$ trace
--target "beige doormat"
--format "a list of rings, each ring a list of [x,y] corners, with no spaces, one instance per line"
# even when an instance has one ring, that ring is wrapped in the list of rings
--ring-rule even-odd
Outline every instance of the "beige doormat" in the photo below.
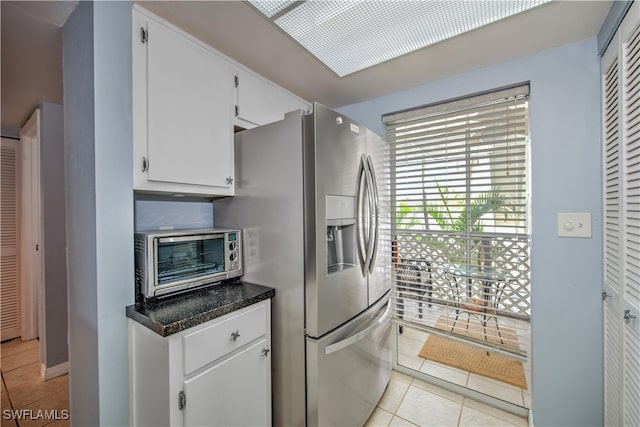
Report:
[[[478,374],[526,389],[527,385],[522,362],[494,353],[468,345],[436,335],[430,334],[419,354],[420,357]],[[472,317],[469,331],[466,330],[466,315],[459,319],[455,329],[455,333],[466,334],[478,338],[485,339],[481,324]],[[517,343],[517,337],[514,329],[501,326],[499,331],[506,342]],[[436,325],[437,329],[450,330],[453,320],[447,316],[441,316]],[[489,323],[487,327],[487,333],[490,341],[497,334],[495,324]]]

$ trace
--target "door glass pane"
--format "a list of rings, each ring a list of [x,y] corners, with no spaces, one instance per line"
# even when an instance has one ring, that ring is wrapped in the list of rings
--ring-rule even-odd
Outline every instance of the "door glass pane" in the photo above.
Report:
[[[395,277],[393,292],[398,366],[412,370],[417,377],[432,377],[479,392],[522,408],[530,406],[530,298],[529,147],[528,88],[519,94],[500,95],[496,99],[449,110],[443,107],[434,113],[403,112],[401,120],[387,120],[388,139],[391,145],[395,223],[393,238],[393,256]]]

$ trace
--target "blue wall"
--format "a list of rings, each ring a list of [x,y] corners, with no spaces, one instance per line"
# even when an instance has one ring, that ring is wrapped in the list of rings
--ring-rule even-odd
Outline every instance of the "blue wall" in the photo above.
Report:
[[[202,229],[213,228],[214,224],[213,219],[213,204],[211,200],[199,198],[187,198],[176,200],[169,197],[141,194],[137,194],[135,197],[135,231],[144,231],[180,229]]]
[[[532,205],[532,405],[534,424],[538,426],[581,425],[601,425],[603,421],[603,405],[602,304],[600,295],[602,288],[602,264],[601,165],[600,70],[596,37],[579,42],[466,73],[369,101],[340,108],[341,112],[361,122],[380,134],[386,134],[380,118],[383,114],[528,81],[531,85],[530,110]],[[557,212],[590,212],[592,216],[592,239],[557,238]]]
[[[132,42],[130,2],[80,2],[63,27],[63,55],[66,215],[70,381],[71,415],[74,425],[124,426],[129,424],[128,330],[124,307],[134,302],[133,231],[133,215],[131,78]]]
[[[67,263],[67,281],[68,316],[70,411],[76,425],[99,425],[98,380],[98,330],[96,284],[95,217],[94,191],[95,171],[95,154],[93,140],[94,129],[93,116],[93,25],[92,21],[93,3],[81,2],[63,26],[63,62],[65,162],[66,217]]]

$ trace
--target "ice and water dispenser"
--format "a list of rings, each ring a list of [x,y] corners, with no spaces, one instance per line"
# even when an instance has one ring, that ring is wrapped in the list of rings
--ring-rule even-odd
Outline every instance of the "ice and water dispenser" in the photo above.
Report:
[[[327,273],[329,274],[356,267],[356,229],[355,206],[355,197],[326,195],[326,233],[327,255]]]

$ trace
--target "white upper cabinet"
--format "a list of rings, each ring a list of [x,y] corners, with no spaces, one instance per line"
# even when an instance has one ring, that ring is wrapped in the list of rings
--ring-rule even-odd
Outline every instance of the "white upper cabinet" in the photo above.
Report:
[[[309,110],[309,104],[291,95],[280,88],[261,78],[249,72],[242,70],[235,71],[235,83],[237,89],[236,96],[236,123],[246,128],[252,125],[262,125],[282,120],[287,112],[298,109]]]
[[[134,189],[172,193],[183,193],[205,195],[233,195],[233,159],[232,74],[230,64],[206,46],[174,29],[134,10],[133,23],[133,87],[134,165]]]
[[[256,125],[261,125],[277,121],[284,118],[284,113],[288,111],[289,105],[289,97],[281,90],[275,87],[254,75],[244,71],[240,70],[236,72],[237,92],[237,118],[247,121]]]
[[[188,194],[202,196],[232,196],[234,192],[233,125],[249,128],[283,119],[286,112],[302,109],[309,110],[309,104],[216,51],[216,50],[135,4],[133,10],[133,160],[134,190],[170,194]]]

